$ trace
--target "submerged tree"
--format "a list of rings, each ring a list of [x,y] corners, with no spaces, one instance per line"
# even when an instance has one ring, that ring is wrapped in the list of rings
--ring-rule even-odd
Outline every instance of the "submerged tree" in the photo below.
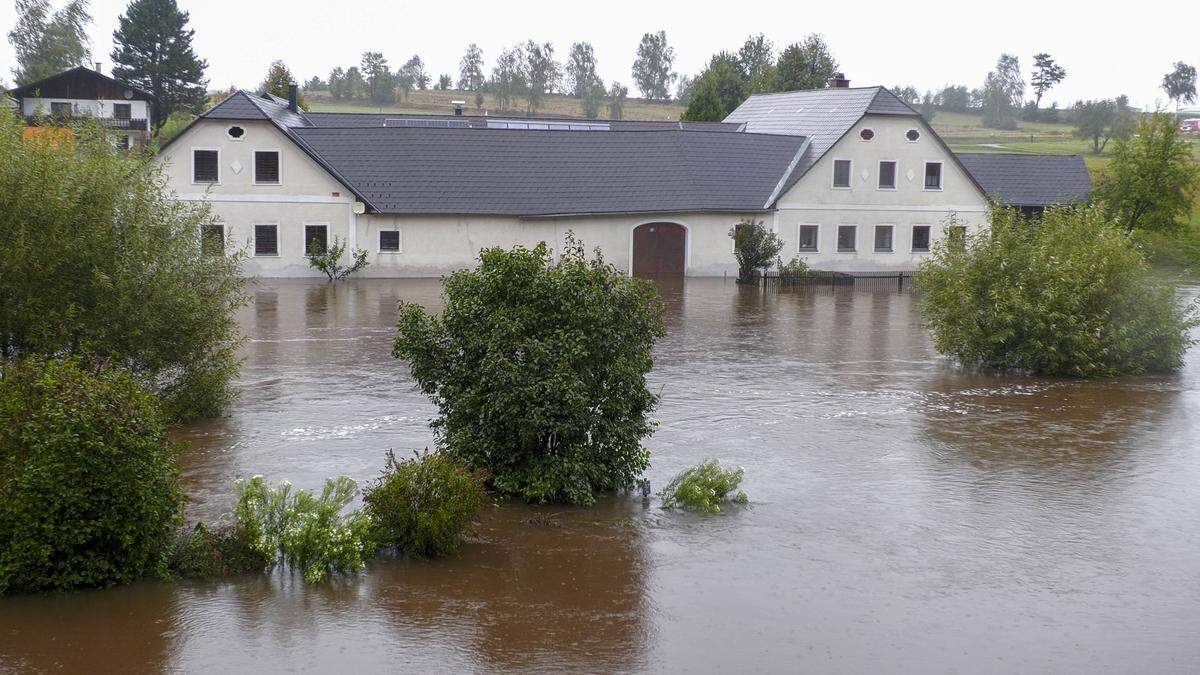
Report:
[[[1037,375],[1099,377],[1177,370],[1182,365],[1184,352],[1193,342],[1188,331],[1197,324],[1194,308],[1180,308],[1171,287],[1153,282],[1147,264],[1118,224],[1114,224],[1100,207],[1054,207],[1037,219],[1024,219],[1017,210],[1002,208],[992,211],[988,230],[975,235],[951,238],[936,247],[919,272],[923,314],[939,351],[967,365],[1022,371]]]
[[[176,420],[217,415],[233,397],[231,381],[238,371],[236,310],[247,300],[240,271],[241,255],[200,255],[201,234],[215,224],[207,206],[175,199],[164,187],[156,165],[147,158],[117,152],[107,131],[92,125],[75,128],[73,142],[55,142],[58,136],[23,142],[17,118],[0,115],[0,358],[75,356],[84,367],[99,369],[113,364],[127,368],[140,382],[163,397],[167,412]]]
[[[779,253],[783,247],[783,241],[778,235],[765,227],[761,221],[745,220],[738,223],[730,230],[729,235],[734,240],[734,255],[739,265],[739,281],[751,281],[758,270],[766,270],[777,261]]]
[[[318,240],[310,241],[310,252],[306,256],[311,267],[325,273],[330,282],[344,279],[360,271],[369,265],[367,258],[368,252],[363,249],[354,249],[351,254],[351,262],[347,265],[343,265],[341,261],[347,250],[348,245],[339,238],[335,236],[331,246],[326,247],[320,246]]]
[[[599,494],[632,484],[648,464],[648,452],[640,443],[654,428],[649,416],[658,400],[645,384],[654,342],[665,333],[654,285],[629,276],[597,256],[588,260],[580,244],[569,236],[557,261],[544,242],[533,248],[485,249],[478,268],[453,272],[444,282],[445,308],[439,317],[414,304],[402,304],[393,356],[409,361],[413,377],[440,410],[434,424],[441,449],[475,469],[487,469],[498,492],[519,495],[532,502],[592,503]]]

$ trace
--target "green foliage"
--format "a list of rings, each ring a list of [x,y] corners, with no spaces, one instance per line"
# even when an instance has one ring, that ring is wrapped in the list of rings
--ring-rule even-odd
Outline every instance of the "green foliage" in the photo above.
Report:
[[[1019,62],[1016,56],[1009,54],[1003,54],[999,57],[995,70],[988,73],[983,89],[983,126],[991,128],[1012,130],[1017,128],[1016,115],[1023,102],[1025,84],[1022,77]]]
[[[675,49],[669,45],[664,30],[656,33],[644,33],[637,49],[637,56],[632,68],[632,75],[635,84],[646,99],[660,101],[670,100],[670,87],[677,76],[672,70],[675,57]]]
[[[301,572],[308,583],[319,583],[331,572],[353,572],[365,567],[365,559],[375,552],[370,537],[371,519],[359,510],[342,513],[357,494],[357,483],[345,476],[327,479],[320,497],[301,489],[294,490],[287,480],[273,488],[259,475],[247,481],[238,481],[236,487],[238,500],[234,511],[235,522],[258,554],[275,563],[281,563]]]
[[[745,281],[753,279],[756,271],[766,269],[776,262],[778,255],[784,244],[781,238],[763,225],[762,221],[745,220],[738,223],[728,232],[734,243],[734,255],[739,267],[739,279]]]
[[[288,68],[281,59],[271,63],[263,82],[259,86],[260,91],[272,94],[286,100],[290,93],[290,86],[297,82]],[[310,109],[307,101],[302,92],[297,92],[297,99],[298,107],[306,111]]]
[[[1099,208],[1051,208],[1040,219],[1026,220],[1012,209],[997,209],[990,214],[990,231],[938,244],[918,275],[924,316],[938,350],[965,364],[1023,371],[1038,375],[1100,377],[1177,370],[1191,342],[1187,331],[1197,323],[1194,308],[1180,309],[1171,288],[1151,283],[1144,260],[1120,229],[1110,223]]]
[[[480,91],[487,82],[483,71],[484,62],[482,50],[475,43],[471,43],[459,65],[459,72],[458,89],[466,91]]]
[[[1136,121],[1136,113],[1128,107],[1127,98],[1123,96],[1115,99],[1080,101],[1076,103],[1072,110],[1075,126],[1074,136],[1093,142],[1093,154],[1101,154],[1111,138],[1126,139],[1131,135]]]
[[[152,397],[127,374],[111,369],[93,375],[71,361],[31,361],[0,363],[0,593],[107,586],[163,571],[171,535],[180,522],[183,501],[175,464],[177,449],[168,439],[166,427]]]
[[[747,495],[738,489],[745,471],[740,467],[733,469],[723,469],[717,460],[709,459],[685,470],[676,475],[660,494],[663,509],[679,508],[706,513],[721,513],[721,505],[727,501],[745,505],[748,501]]]
[[[1163,230],[1135,230],[1131,235],[1136,245],[1144,254],[1147,260],[1154,266],[1179,268],[1194,275],[1200,272],[1200,225],[1192,222],[1178,228]]]
[[[1118,140],[1107,172],[1094,191],[1097,198],[1102,201],[1109,219],[1124,225],[1128,232],[1137,229],[1158,230],[1174,229],[1191,213],[1200,177],[1200,168],[1192,161],[1189,142],[1183,137],[1169,115],[1159,113],[1142,118],[1135,135],[1127,139]]]
[[[736,56],[723,52],[714,56],[703,73],[699,75],[693,85],[693,93],[687,109],[680,119],[687,121],[720,121],[744,101],[749,93],[748,84],[740,73]]]
[[[345,253],[348,245],[335,236],[332,245],[322,250],[315,251],[307,255],[310,266],[321,271],[326,274],[330,282],[343,279],[362,270],[369,265],[367,258],[368,252],[363,249],[354,249],[352,253],[352,262],[348,265],[342,265],[341,260]]]
[[[788,263],[779,265],[779,272],[781,277],[788,279],[796,279],[808,277],[811,273],[811,270],[804,259],[793,257]]]
[[[165,410],[173,420],[217,415],[233,397],[230,381],[238,370],[238,329],[233,313],[246,302],[245,282],[240,273],[241,255],[198,256],[202,227],[213,220],[206,205],[176,200],[165,188],[157,165],[146,158],[116,152],[108,134],[97,126],[77,127],[73,143],[23,142],[17,119],[0,115],[0,357],[75,355],[88,368],[112,364],[128,368],[140,382],[163,397]]]
[[[780,55],[775,70],[775,91],[788,91],[823,88],[834,75],[838,68],[838,63],[829,46],[819,34],[810,34],[801,43],[794,43],[785,48]]]
[[[155,145],[160,148],[177,136],[195,120],[195,116],[188,113],[180,112],[176,112],[167,118],[165,122],[158,129],[155,133],[154,140]]]
[[[69,68],[87,64],[90,54],[87,28],[91,21],[87,0],[70,0],[59,10],[52,12],[49,0],[16,0],[17,23],[7,35],[15,53],[17,67],[12,71],[18,87],[47,78]]]
[[[462,463],[443,453],[418,454],[412,459],[399,462],[389,450],[387,464],[382,476],[364,492],[364,510],[370,518],[373,541],[381,548],[391,549],[401,554],[416,556],[441,556],[455,554],[460,548],[463,536],[486,503],[486,472],[469,470]]]
[[[1039,53],[1034,56],[1034,64],[1031,85],[1035,93],[1034,109],[1038,108],[1045,93],[1061,82],[1067,75],[1066,70],[1060,65],[1047,53]]]
[[[607,94],[609,118],[614,120],[618,120],[622,119],[623,111],[628,95],[628,88],[616,81],[613,81]]]
[[[470,467],[489,470],[496,490],[535,502],[564,501],[588,505],[599,493],[630,485],[648,464],[648,453],[640,443],[654,428],[648,417],[658,400],[646,387],[645,376],[652,366],[651,347],[665,333],[660,316],[662,308],[652,283],[633,278],[597,257],[587,260],[582,246],[569,234],[557,262],[544,242],[534,248],[484,249],[477,269],[457,271],[444,280],[445,308],[441,316],[432,316],[416,304],[402,304],[393,356],[409,361],[414,378],[440,409],[435,423],[441,448]]]
[[[197,523],[194,528],[180,531],[176,536],[170,555],[168,566],[172,576],[179,578],[197,578],[204,579],[263,571],[271,561],[257,549],[245,530],[236,524],[213,528],[206,527],[203,523]]]
[[[154,110],[154,128],[158,129],[175,113],[197,114],[202,111],[207,98],[204,72],[208,63],[196,55],[192,47],[194,30],[187,28],[189,13],[180,10],[175,0],[133,0],[119,19],[118,27],[113,36],[113,77],[136,86],[157,96],[159,101]]]
[[[1196,68],[1184,62],[1175,62],[1172,70],[1164,76],[1161,86],[1171,100],[1178,105],[1180,102],[1189,103],[1195,102],[1197,73]]]

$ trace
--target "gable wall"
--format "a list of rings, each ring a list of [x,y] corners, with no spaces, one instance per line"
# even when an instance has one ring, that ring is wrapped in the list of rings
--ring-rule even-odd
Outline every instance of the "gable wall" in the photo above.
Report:
[[[863,118],[778,200],[774,227],[786,244],[780,255],[785,262],[795,256],[805,259],[812,268],[841,271],[905,271],[915,269],[927,254],[911,251],[912,226],[929,224],[934,242],[944,235],[944,223],[952,213],[972,231],[984,224],[988,202],[949,152],[938,142],[932,130],[919,118],[904,116],[869,115]],[[897,160],[897,186],[895,190],[878,189],[879,160]],[[799,252],[799,225],[819,225],[818,252]],[[850,189],[832,187],[834,159],[850,159],[852,164]],[[857,251],[837,252],[838,225],[857,225]],[[924,190],[925,161],[942,161],[942,190]],[[874,230],[877,225],[893,225],[893,247],[891,252],[874,252]],[[909,142],[904,135],[912,127],[922,131],[918,142]],[[860,132],[863,128],[870,128],[876,133],[872,141],[861,141]]]

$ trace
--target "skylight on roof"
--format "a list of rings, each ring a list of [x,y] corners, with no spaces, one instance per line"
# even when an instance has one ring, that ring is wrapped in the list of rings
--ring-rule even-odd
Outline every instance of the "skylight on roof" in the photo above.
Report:
[[[448,119],[444,120],[430,119],[394,118],[386,118],[384,121],[384,127],[406,127],[429,128],[469,128],[469,122],[466,120],[458,120]]]
[[[561,131],[609,131],[611,126],[607,123],[593,122],[537,121],[518,120],[488,119],[486,128],[493,129],[538,130]]]

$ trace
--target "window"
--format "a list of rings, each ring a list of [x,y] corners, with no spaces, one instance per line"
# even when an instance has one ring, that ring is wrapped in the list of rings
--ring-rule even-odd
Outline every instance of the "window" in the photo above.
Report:
[[[201,254],[208,256],[214,256],[221,255],[225,252],[224,227],[222,224],[216,223],[204,225],[201,232]]]
[[[879,162],[879,170],[878,187],[881,189],[896,189],[896,178],[897,162],[892,160],[885,160]]]
[[[864,141],[870,141],[874,138],[875,132],[869,128],[865,128],[860,131],[860,138]]]
[[[71,103],[65,102],[51,102],[51,115],[58,119],[71,119],[73,108]]]
[[[401,250],[400,245],[401,243],[399,230],[382,230],[379,234],[379,251],[384,252],[399,253]]]
[[[893,225],[876,225],[874,235],[874,250],[877,252],[891,252],[893,249]]]
[[[130,150],[132,147],[132,139],[129,134],[119,134],[117,138],[117,147],[122,150]]]
[[[930,248],[930,225],[914,225],[912,232],[912,251],[917,252],[927,252]]]
[[[256,184],[280,184],[280,155],[279,151],[271,150],[273,151],[254,151],[254,173],[253,182]]]
[[[925,173],[924,186],[926,190],[940,190],[942,186],[942,164],[939,162],[927,162],[925,165]]]
[[[905,136],[907,140],[911,142],[915,142],[919,140],[921,136],[920,130],[915,129],[911,129],[906,132]]]
[[[127,103],[114,103],[113,108],[113,119],[126,120],[131,119],[131,104]]]
[[[254,256],[279,256],[278,226],[276,224],[254,224]]]
[[[328,243],[328,226],[325,224],[306,224],[304,227],[305,256],[323,254],[327,251]]]
[[[193,183],[215,183],[219,182],[219,151],[215,150],[193,150]]]
[[[847,188],[851,187],[851,160],[834,160],[833,187],[838,188]]]
[[[856,226],[852,225],[838,225],[837,251],[842,252],[852,252],[856,250]]]
[[[818,240],[819,226],[815,225],[799,225],[799,240],[798,251],[803,252],[816,252],[818,249]]]
[[[245,135],[245,128],[235,125],[229,127],[226,132],[228,137],[233,140],[243,140]]]
[[[947,234],[949,243],[953,245],[961,245],[965,243],[966,237],[966,227],[959,225],[949,226]]]

